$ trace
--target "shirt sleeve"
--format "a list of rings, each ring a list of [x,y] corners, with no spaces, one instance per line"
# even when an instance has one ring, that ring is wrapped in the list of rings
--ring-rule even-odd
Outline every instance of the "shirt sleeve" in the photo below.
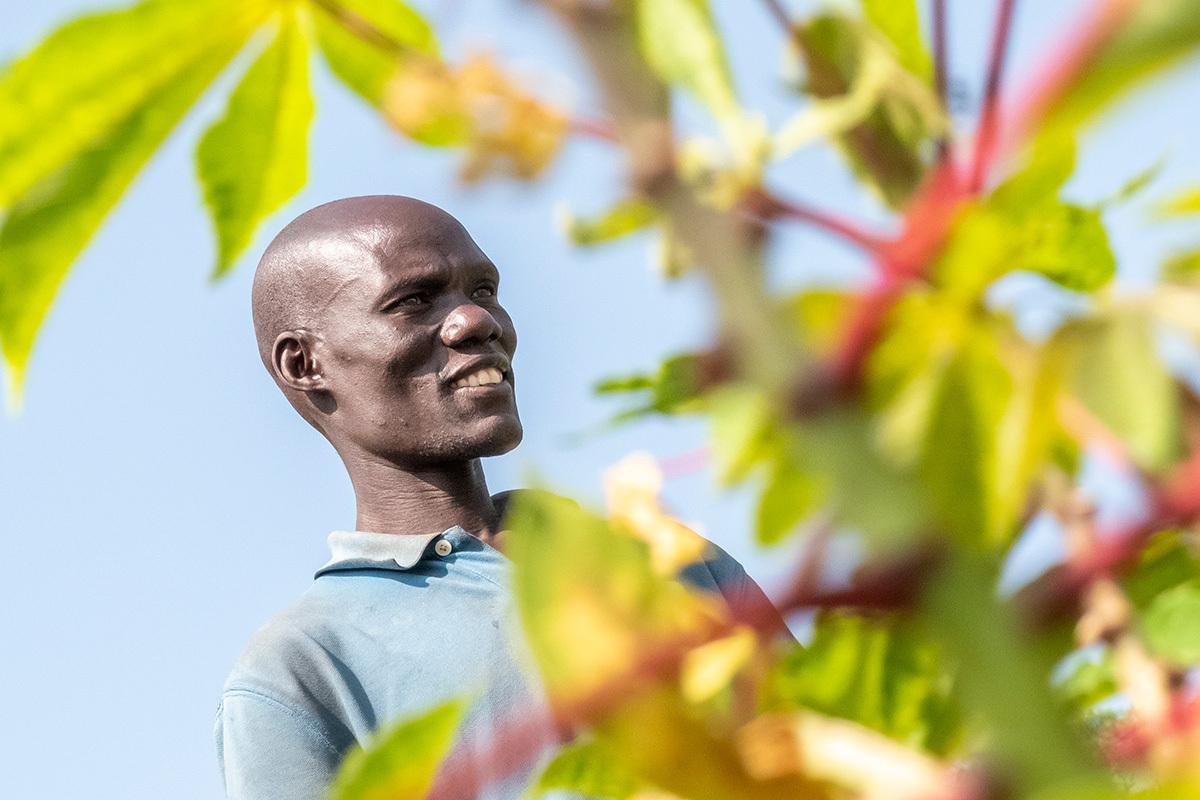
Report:
[[[717,590],[737,619],[753,623],[762,628],[768,628],[789,640],[795,640],[777,609],[761,588],[747,573],[739,562],[718,546],[710,542],[708,555],[700,569],[685,569],[684,579],[696,586]]]
[[[215,728],[216,745],[227,798],[231,800],[322,800],[335,776],[345,748],[339,746],[317,718],[263,693],[244,689],[228,689],[224,694],[218,711]]]

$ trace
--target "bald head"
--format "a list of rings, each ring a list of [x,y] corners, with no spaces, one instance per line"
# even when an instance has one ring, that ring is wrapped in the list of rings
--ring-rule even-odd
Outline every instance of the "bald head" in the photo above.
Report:
[[[276,338],[284,331],[301,329],[320,330],[330,300],[340,287],[408,243],[420,241],[444,243],[466,231],[454,217],[434,205],[407,196],[377,195],[339,199],[316,207],[298,216],[277,234],[260,259],[253,282],[252,311],[260,356],[272,374],[271,354]]]
[[[254,277],[252,307],[258,346],[264,364],[295,409],[329,439],[344,457],[355,452],[404,464],[471,459],[510,450],[521,438],[510,363],[518,340],[511,319],[499,302],[499,271],[455,218],[431,204],[401,196],[364,196],[330,202],[302,214],[279,233],[265,251]]]

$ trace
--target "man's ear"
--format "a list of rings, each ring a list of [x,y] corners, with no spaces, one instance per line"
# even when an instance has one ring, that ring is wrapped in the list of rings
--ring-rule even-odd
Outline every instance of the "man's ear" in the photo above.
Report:
[[[301,329],[281,332],[274,341],[271,354],[271,366],[277,378],[286,386],[295,390],[307,393],[323,389],[326,385],[315,352],[316,339],[311,332]]]

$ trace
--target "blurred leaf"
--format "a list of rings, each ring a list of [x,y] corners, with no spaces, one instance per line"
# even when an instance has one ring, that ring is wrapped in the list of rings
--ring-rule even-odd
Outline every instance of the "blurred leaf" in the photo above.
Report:
[[[1177,386],[1158,355],[1152,324],[1147,317],[1136,311],[1119,311],[1105,318],[1080,320],[1068,324],[1058,333],[1063,345],[1072,349],[1075,366],[1072,381],[1075,393],[1088,410],[1125,443],[1134,459],[1144,468],[1155,471],[1173,462],[1179,451],[1179,398]]]
[[[630,534],[646,542],[650,549],[651,561],[656,573],[671,577],[687,566],[699,563],[708,547],[707,540],[663,510],[659,498],[662,487],[662,473],[654,456],[648,452],[640,451],[626,456],[604,472],[605,502],[611,524],[617,529]]]
[[[786,797],[792,800],[824,800],[831,797],[827,790],[792,777],[776,777],[758,780],[749,772],[732,740],[701,718],[672,690],[660,685],[633,693],[596,728],[607,746],[620,755],[622,763],[644,781],[682,798],[702,798],[706,800],[775,800]]]
[[[708,642],[688,652],[683,663],[681,677],[681,690],[684,698],[690,703],[698,704],[710,699],[729,686],[737,674],[752,658],[758,642],[755,632],[749,628],[740,628],[731,635]]]
[[[734,485],[744,480],[750,470],[767,455],[766,445],[775,423],[766,397],[756,389],[742,385],[728,385],[720,388],[711,393],[708,399],[708,408],[710,415],[712,453],[718,481],[724,485]]]
[[[1141,619],[1141,626],[1148,649],[1155,655],[1179,665],[1191,665],[1200,660],[1200,581],[1194,581],[1176,586],[1161,593],[1152,601]]]
[[[1200,580],[1200,560],[1189,545],[1186,533],[1176,528],[1157,532],[1141,550],[1137,562],[1123,578],[1123,588],[1129,600],[1139,609],[1144,610],[1161,594],[1182,584]]]
[[[1167,260],[1162,269],[1162,279],[1166,281],[1176,281],[1185,282],[1195,279],[1200,273],[1200,249],[1174,254]]]
[[[0,77],[0,208],[11,206],[29,192],[45,192],[43,182],[69,168],[69,164],[105,142],[115,141],[114,132],[177,82],[186,71],[218,50],[225,52],[235,43],[240,45],[274,5],[264,0],[230,3],[213,0],[148,0],[128,8],[85,16],[63,25],[27,54],[11,64]]]
[[[396,52],[390,52],[379,44],[368,41],[334,19],[323,5],[315,3],[314,19],[317,42],[331,70],[348,87],[374,106],[382,106],[385,87],[407,55],[438,57],[438,45],[433,30],[424,18],[409,5],[398,0],[339,0],[338,6],[365,21],[376,30],[393,40],[401,48]]]
[[[965,559],[956,559],[943,569],[927,595],[924,618],[943,647],[944,657],[957,676],[955,696],[959,699],[968,718],[981,717],[990,733],[990,751],[1008,767],[1004,773],[1014,781],[1011,790],[1017,797],[1038,789],[1084,781],[1097,774],[1089,754],[1055,702],[1047,681],[1053,664],[1030,638],[1021,632],[1009,609],[1001,605],[995,595],[996,577],[993,566]]]
[[[688,591],[681,583],[655,573],[648,544],[638,538],[615,531],[602,519],[568,500],[541,491],[518,496],[507,520],[512,535],[507,548],[513,564],[513,591],[526,635],[552,698],[563,703],[582,698],[632,667],[647,648],[696,636],[707,628],[717,610],[708,600]]]
[[[1160,213],[1164,216],[1180,216],[1196,214],[1200,213],[1200,189],[1194,188],[1177,195],[1164,203],[1160,207]]]
[[[738,106],[721,38],[716,28],[707,0],[636,0],[638,40],[644,59],[664,82],[681,85],[695,95],[723,123],[729,124],[738,115]]]
[[[989,206],[1006,217],[1021,220],[1038,213],[1041,209],[1058,201],[1061,190],[1074,173],[1077,163],[1077,149],[1074,140],[1068,136],[1056,139],[1044,139],[1037,142],[1027,155],[1025,163],[995,188],[987,200]]]
[[[612,241],[649,226],[657,219],[658,213],[653,205],[639,198],[625,198],[615,204],[596,218],[582,218],[569,213],[563,215],[561,223],[570,241],[576,245],[583,246]]]
[[[17,397],[37,332],[69,268],[152,155],[242,44],[240,39],[230,38],[189,62],[180,64],[177,77],[159,88],[72,161],[14,202],[0,228],[0,342],[9,371],[10,390]]]
[[[1074,291],[1089,292],[1105,286],[1116,275],[1116,264],[1099,211],[1069,204],[1063,204],[1046,209],[1046,214],[1027,226],[1022,232],[1021,248],[1012,268],[1041,274]]]
[[[959,742],[962,721],[950,693],[951,680],[934,642],[909,621],[893,617],[865,618],[842,612],[820,614],[812,643],[806,648],[796,647],[773,667],[765,693],[764,705],[769,711],[805,708],[857,722],[908,745],[941,755],[949,754]]]
[[[821,353],[829,354],[840,341],[849,313],[853,295],[845,290],[825,289],[810,289],[787,296],[783,301],[786,316],[791,325],[797,339]]]
[[[248,245],[261,222],[303,187],[307,173],[307,137],[314,110],[308,75],[308,46],[293,14],[287,13],[274,40],[253,63],[230,96],[224,116],[210,127],[198,145],[196,156],[197,171],[218,236],[218,257],[213,277],[223,276]]]
[[[864,10],[869,21],[884,34],[894,47],[897,60],[908,71],[927,82],[932,82],[934,64],[921,36],[918,10],[916,0],[863,0]]]
[[[997,514],[998,446],[996,433],[1013,394],[1012,379],[1000,359],[994,344],[984,332],[972,332],[944,370],[930,413],[930,421],[921,466],[922,474],[938,518],[961,543],[976,547],[982,544],[995,544],[1005,539],[1009,532]]]
[[[1141,82],[1154,76],[1194,51],[1200,43],[1200,18],[1193,0],[1149,0],[1130,5],[1131,12],[1105,43],[1097,55],[1080,74],[1071,91],[1050,109],[1042,124],[1042,134],[1051,138],[1073,133],[1075,129],[1093,119],[1110,104]]]
[[[781,542],[797,525],[814,511],[818,504],[828,493],[828,487],[810,471],[785,455],[773,464],[757,506],[755,532],[759,544],[770,545]]]
[[[465,703],[457,701],[441,705],[420,716],[399,722],[377,736],[366,750],[354,750],[343,761],[330,792],[330,800],[419,800],[425,797],[431,786],[437,770],[451,744],[465,709]]]
[[[903,205],[924,177],[926,163],[923,149],[927,141],[944,130],[946,122],[940,103],[926,81],[897,66],[890,71],[890,78],[873,111],[858,124],[837,138],[836,142],[859,177],[877,190],[888,205],[897,208]],[[795,35],[806,66],[806,93],[820,100],[844,96],[851,93],[863,70],[870,68],[880,56],[895,60],[860,21],[837,15],[821,15],[797,27]]]
[[[524,800],[537,800],[552,791],[562,791],[600,800],[629,800],[635,796],[641,787],[641,782],[632,776],[620,763],[619,759],[599,741],[591,739],[584,741],[577,741],[564,746],[544,769],[534,785],[526,795]]]
[[[1166,159],[1163,158],[1131,177],[1115,192],[1100,203],[1101,209],[1106,209],[1111,206],[1127,202],[1140,194],[1159,177],[1166,166]]]
[[[669,414],[684,413],[697,410],[700,392],[699,379],[699,356],[692,354],[679,354],[665,358],[654,375],[642,373],[603,379],[595,385],[594,391],[598,394],[644,393],[648,395],[644,404],[623,412],[619,417],[622,421],[654,413]]]
[[[1084,657],[1076,658],[1074,668],[1057,682],[1056,689],[1077,714],[1085,713],[1090,707],[1120,691],[1116,676],[1114,659],[1109,649],[1105,648],[1098,658]]]

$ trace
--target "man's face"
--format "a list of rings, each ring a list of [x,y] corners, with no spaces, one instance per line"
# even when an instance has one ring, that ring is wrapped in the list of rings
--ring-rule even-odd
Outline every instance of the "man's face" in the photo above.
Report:
[[[517,345],[515,326],[498,300],[499,272],[461,226],[447,215],[438,223],[370,231],[371,247],[363,247],[330,296],[324,309],[318,361],[335,408],[324,424],[333,441],[350,440],[369,455],[411,467],[506,453],[519,443],[523,432],[516,407],[511,361]]]

